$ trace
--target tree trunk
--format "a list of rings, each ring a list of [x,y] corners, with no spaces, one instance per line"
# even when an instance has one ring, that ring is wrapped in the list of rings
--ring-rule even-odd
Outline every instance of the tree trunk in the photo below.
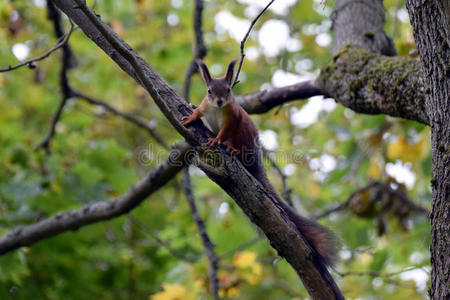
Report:
[[[431,128],[432,156],[432,202],[431,225],[431,267],[432,265],[430,295],[432,299],[450,299],[449,277],[450,259],[450,247],[449,243],[450,233],[449,217],[450,203],[450,148],[449,144],[450,140],[450,30],[450,4],[448,0],[425,1],[421,0],[407,0],[406,2],[414,32],[415,39],[423,69],[425,85],[427,89],[425,105],[430,122]]]

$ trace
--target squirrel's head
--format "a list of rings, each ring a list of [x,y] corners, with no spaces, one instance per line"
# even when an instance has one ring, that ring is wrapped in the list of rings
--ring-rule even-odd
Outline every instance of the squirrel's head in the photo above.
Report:
[[[234,68],[237,60],[233,60],[228,67],[227,72],[224,77],[220,78],[212,78],[206,65],[203,61],[198,59],[196,62],[200,70],[200,72],[205,83],[207,88],[207,97],[212,106],[218,107],[222,107],[226,106],[230,102],[233,97],[232,94],[233,78]]]

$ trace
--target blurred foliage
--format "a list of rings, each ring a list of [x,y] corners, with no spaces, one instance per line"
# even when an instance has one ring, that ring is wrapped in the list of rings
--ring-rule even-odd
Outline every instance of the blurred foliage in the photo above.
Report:
[[[0,236],[22,225],[97,201],[106,201],[125,192],[131,184],[163,160],[168,152],[153,141],[146,132],[126,121],[80,100],[70,100],[57,127],[50,156],[32,150],[45,135],[60,100],[59,81],[60,51],[38,63],[36,69],[25,68],[0,74]],[[207,262],[197,230],[180,189],[179,176],[128,215],[59,235],[0,257],[0,299],[210,299]],[[289,176],[287,182],[295,202],[308,214],[313,214],[347,200],[350,194],[373,179],[401,184],[406,171],[409,176],[405,192],[418,204],[429,207],[431,158],[428,128],[414,122],[382,116],[359,115],[327,100],[327,109],[322,109],[312,124],[298,127],[297,113],[312,101],[297,101],[263,115],[252,116],[262,132],[275,134],[278,147],[273,153],[277,162]],[[378,237],[375,219],[362,219],[347,211],[331,214],[320,221],[340,235],[342,242],[341,259],[336,269],[345,276],[334,275],[348,299],[424,299],[426,294],[429,235],[428,221],[424,215],[413,213],[408,219],[408,231],[404,231],[393,217],[385,235]],[[229,197],[197,169],[191,168],[193,187],[201,215],[204,219],[221,261],[219,275],[222,297],[241,299],[303,299],[307,294],[295,273],[276,253],[264,239],[256,239],[258,232]],[[246,59],[235,93],[242,94],[272,87],[272,76],[279,70],[297,75],[316,74],[331,56],[331,45],[318,45],[318,36],[329,34],[331,13],[334,1],[302,0],[288,9],[285,14],[269,10],[257,24],[246,46],[256,48],[258,55],[252,60]],[[193,36],[192,19],[193,1],[181,0],[162,1],[146,0],[125,1],[97,0],[95,11],[134,48],[174,87],[180,92],[185,71],[191,61]],[[122,110],[155,122],[157,129],[170,145],[181,139],[144,90],[125,74],[78,29],[69,39],[79,65],[68,74],[71,84],[85,94],[102,99]],[[45,0],[0,0],[0,67],[19,63],[11,49],[21,44],[29,50],[28,57],[38,56],[56,43],[51,22],[46,17]],[[231,37],[228,32],[217,33],[216,15],[224,10],[243,20],[250,20],[248,1],[218,1],[205,1],[204,32],[209,52],[205,59],[216,76],[221,74],[230,60],[239,56],[239,41]],[[400,55],[408,55],[414,44],[403,1],[385,0],[387,15],[386,32],[393,37]],[[265,22],[276,19],[289,25],[290,37],[302,45],[296,50],[281,49],[277,56],[265,57],[257,34]],[[205,90],[198,76],[194,76],[191,95],[193,103],[198,104]],[[270,179],[281,191],[281,182],[277,173],[267,164]],[[395,273],[411,266],[420,267],[406,273]],[[143,150],[151,158],[142,161]],[[421,284],[411,279],[420,278]]]

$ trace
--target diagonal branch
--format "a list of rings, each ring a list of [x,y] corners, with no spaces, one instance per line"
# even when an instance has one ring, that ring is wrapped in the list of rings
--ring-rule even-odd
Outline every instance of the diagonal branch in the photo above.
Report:
[[[139,181],[132,186],[126,193],[110,201],[99,202],[86,206],[81,209],[59,213],[53,217],[42,220],[30,225],[19,228],[0,238],[0,255],[8,252],[23,246],[28,246],[42,240],[70,230],[76,230],[84,226],[102,221],[111,219],[126,213],[133,209],[149,196],[163,186],[177,174],[188,163],[189,152],[192,148],[186,143],[182,142],[174,147],[168,158],[161,164]]]

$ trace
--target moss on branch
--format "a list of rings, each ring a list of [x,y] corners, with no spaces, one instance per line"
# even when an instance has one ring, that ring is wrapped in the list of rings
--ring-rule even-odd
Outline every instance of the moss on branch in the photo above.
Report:
[[[409,119],[428,124],[428,117],[425,111],[425,89],[422,77],[423,73],[418,60],[402,56],[389,57],[369,52],[361,47],[346,45],[339,49],[329,63],[322,69],[317,81],[318,85],[331,97],[345,106],[360,113],[377,114],[383,113],[393,116]]]

